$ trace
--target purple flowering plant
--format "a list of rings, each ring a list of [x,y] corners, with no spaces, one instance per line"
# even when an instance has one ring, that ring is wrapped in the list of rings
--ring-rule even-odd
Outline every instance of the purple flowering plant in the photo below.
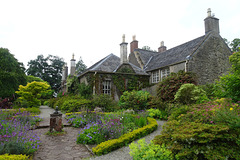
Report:
[[[90,113],[88,114],[71,116],[70,120],[74,123],[72,124],[79,124],[74,120],[79,120],[78,118],[81,117],[86,123],[86,127],[82,128],[78,135],[77,139],[77,143],[84,144],[98,144],[105,141],[118,138],[122,135],[140,127],[142,127],[147,124],[147,114],[142,115],[122,114],[112,113],[102,114]],[[86,115],[85,117],[83,116]]]
[[[1,109],[0,114],[0,154],[7,154],[5,153],[12,154],[25,154],[29,155],[34,153],[38,148],[40,143],[40,140],[36,133],[31,130],[31,125],[33,125],[33,122],[41,120],[39,117],[35,116],[30,116],[29,113],[25,112],[19,112],[12,114],[14,113],[8,112],[3,112]]]

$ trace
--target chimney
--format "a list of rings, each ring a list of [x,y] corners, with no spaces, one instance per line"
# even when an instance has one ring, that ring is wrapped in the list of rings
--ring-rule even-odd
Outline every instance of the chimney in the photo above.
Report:
[[[167,47],[166,49],[166,46],[164,46],[164,41],[161,41],[160,46],[158,49],[159,54],[160,53],[166,51]]]
[[[138,41],[136,39],[136,35],[133,35],[133,40],[130,44],[130,53],[134,53],[133,52],[137,47],[138,49]]]
[[[65,77],[66,71],[65,65],[64,63],[62,70],[62,82],[66,80],[65,78],[66,76]]]
[[[211,10],[209,7],[207,11],[208,15],[207,13],[207,18],[204,19],[205,23],[205,34],[208,34],[210,32],[214,32],[218,34],[219,34],[219,19],[215,18],[214,15],[211,14]]]
[[[120,45],[120,59],[121,65],[123,63],[127,63],[127,44],[129,44],[125,42],[125,34],[123,34],[122,39],[122,43]]]
[[[76,61],[74,58],[74,54],[73,53],[71,61],[69,62],[71,62],[70,75],[73,76],[74,76],[76,68],[75,60]]]

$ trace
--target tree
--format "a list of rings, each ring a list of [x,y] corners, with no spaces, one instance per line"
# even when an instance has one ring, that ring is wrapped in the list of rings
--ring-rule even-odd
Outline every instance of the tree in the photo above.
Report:
[[[239,38],[235,38],[230,44],[232,51],[235,52],[239,51],[240,43],[240,39]]]
[[[20,97],[18,98],[21,104],[23,103],[27,103],[27,106],[30,107],[35,107],[40,106],[41,102],[39,99],[43,96],[48,95],[50,92],[51,94],[50,85],[45,82],[38,82],[34,81],[30,83],[29,82],[26,86],[20,85],[19,87],[19,91],[16,91],[16,92]]]
[[[34,81],[39,82],[44,82],[41,78],[30,75],[28,76],[27,77],[27,82],[30,83]]]
[[[76,72],[77,74],[81,73],[85,71],[87,67],[84,63],[81,57],[80,56],[79,60],[76,65]]]
[[[0,48],[0,97],[4,98],[13,96],[13,95],[18,88],[19,85],[25,85],[26,83],[26,77],[25,72],[24,74],[25,68],[23,67],[23,63],[19,63],[17,59],[10,53],[8,49],[4,48]]]
[[[27,74],[30,75],[41,78],[42,80],[47,81],[55,92],[57,92],[61,84],[62,72],[62,68],[64,64],[64,63],[63,59],[58,57],[58,56],[49,55],[45,59],[43,55],[38,55],[37,59],[33,60],[32,60],[29,62],[28,63],[29,68],[27,70]]]
[[[216,85],[215,87],[214,94],[219,97],[225,97],[233,99],[234,102],[240,101],[240,51],[234,53],[230,56],[229,59],[232,65],[231,70],[231,71],[229,74],[221,76],[219,81],[216,81]]]

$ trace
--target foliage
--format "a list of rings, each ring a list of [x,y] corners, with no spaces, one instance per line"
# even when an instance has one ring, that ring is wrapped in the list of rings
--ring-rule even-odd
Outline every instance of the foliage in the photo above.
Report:
[[[148,46],[143,46],[142,49],[150,51],[152,51],[156,52],[157,51],[153,50]]]
[[[231,48],[233,52],[238,52],[239,51],[240,43],[240,39],[239,38],[235,38],[230,44]]]
[[[149,117],[157,119],[166,120],[167,120],[167,116],[168,116],[166,112],[167,111],[156,109],[150,108],[152,109],[149,109],[147,110]]]
[[[12,154],[23,154],[30,155],[34,153],[37,149],[39,146],[40,140],[36,133],[33,132],[33,130],[30,130],[31,126],[32,125],[39,120],[34,117],[36,116],[30,116],[30,113],[26,112],[19,112],[15,113],[11,112],[0,112],[0,154],[7,154],[5,153]]]
[[[236,102],[239,101],[240,101],[240,89],[239,91],[240,85],[240,51],[232,54],[229,58],[232,65],[231,71],[229,74],[221,76],[220,79],[221,80],[216,81],[216,85],[215,87],[214,94],[220,98],[222,97],[234,99],[232,100]]]
[[[6,154],[2,155],[0,155],[0,159],[3,160],[29,160],[29,156],[20,154],[21,155],[16,155],[10,154],[12,155]]]
[[[81,57],[80,57],[78,62],[76,64],[76,74],[79,74],[84,72],[87,68],[87,67],[84,63]]]
[[[78,88],[77,93],[83,97],[87,99],[91,97],[92,95],[92,90],[90,85],[86,85],[85,83],[80,83],[78,86]]]
[[[97,154],[95,155],[100,155],[105,154],[119,148],[128,144],[134,140],[142,137],[150,133],[151,133],[156,130],[158,125],[155,119],[149,118],[148,116],[148,125],[145,126],[141,128],[139,128],[129,133],[123,135],[117,139],[113,139],[103,142],[96,146],[97,147],[92,148],[93,153]]]
[[[239,128],[239,119],[240,109],[239,105],[231,103],[231,100],[225,99],[218,100],[211,102],[190,106],[183,106],[173,112],[169,118],[167,123],[163,126],[163,130],[161,135],[156,136],[154,139],[154,144],[160,145],[165,144],[167,148],[169,148],[176,157],[178,159],[213,159],[211,160],[220,159],[240,159],[239,149],[240,145],[239,136],[240,131]]]
[[[208,99],[211,99],[216,97],[215,93],[214,95],[215,89],[215,83],[208,83],[204,85],[200,85],[199,87],[204,90],[206,94]]]
[[[92,99],[92,106],[93,108],[98,107],[99,107],[104,111],[108,112],[109,111],[114,111],[117,105],[115,101],[114,101],[110,95],[105,94],[102,94],[98,95],[94,95]]]
[[[62,68],[64,64],[64,63],[63,59],[58,57],[59,56],[48,55],[45,59],[43,55],[38,55],[38,56],[35,60],[31,60],[28,64],[29,68],[27,70],[27,74],[30,75],[41,78],[43,80],[48,82],[53,90],[56,92],[57,92],[61,84],[62,72]]]
[[[0,109],[11,109],[13,104],[10,100],[9,98],[5,98],[5,99],[0,98]]]
[[[185,104],[193,104],[193,103],[205,101],[209,101],[209,99],[208,99],[204,90],[193,84],[187,83],[185,84],[183,84],[177,92],[175,96],[175,98],[174,100],[180,103]]]
[[[151,96],[149,92],[145,91],[134,91],[136,90],[130,92],[126,91],[125,91],[121,97],[120,96],[119,106],[124,109],[130,109],[130,108],[136,111],[143,110],[147,108],[151,99]]]
[[[0,97],[4,98],[8,97],[12,97],[15,92],[18,88],[19,85],[25,85],[26,83],[26,76],[24,72],[25,70],[22,63],[19,63],[17,59],[15,58],[13,54],[10,53],[8,49],[2,48],[0,48],[0,88],[1,92],[0,93]]]
[[[28,75],[27,78],[27,82],[30,83],[34,81],[39,82],[44,82],[41,78],[32,76],[33,75]]]
[[[66,134],[66,131],[62,130],[63,131],[55,131],[51,132],[49,131],[45,133],[46,135],[53,136],[61,136]]]
[[[174,96],[178,90],[181,86],[183,84],[187,83],[191,83],[196,84],[196,78],[195,74],[188,72],[180,71],[177,73],[171,73],[169,77],[164,78],[161,82],[159,82],[157,90],[157,95],[159,99],[164,102],[171,102],[174,100]]]
[[[25,86],[20,85],[19,87],[19,91],[16,91],[16,93],[20,96],[19,99],[19,100],[21,103],[25,101],[28,103],[28,107],[40,106],[41,102],[39,99],[40,99],[42,95],[47,95],[45,94],[51,93],[50,87],[47,83],[43,82],[38,82],[34,81],[30,83],[29,83]]]
[[[141,160],[139,159],[150,160],[156,159],[154,160],[173,160],[173,157],[171,151],[169,150],[163,145],[162,146],[153,144],[152,140],[149,145],[146,143],[144,138],[140,140],[139,140],[136,145],[133,141],[129,146],[130,150],[129,154],[133,157],[133,160]]]
[[[240,51],[233,53],[229,58],[230,61],[232,65],[232,69],[231,67],[233,73],[238,74],[236,75],[240,75]]]
[[[60,108],[62,111],[73,112],[79,111],[82,107],[88,107],[86,108],[90,107],[91,103],[91,101],[86,99],[67,99],[69,100],[65,100],[61,106]]]

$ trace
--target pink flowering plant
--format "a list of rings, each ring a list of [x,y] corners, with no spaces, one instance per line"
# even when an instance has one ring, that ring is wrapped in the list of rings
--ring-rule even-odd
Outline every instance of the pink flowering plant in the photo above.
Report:
[[[33,132],[33,130],[30,130],[33,124],[37,121],[39,121],[39,117],[31,116],[26,112],[19,112],[15,113],[7,112],[0,111],[0,154],[25,154],[30,155],[34,153],[38,148],[39,146],[40,140],[36,133]]]

